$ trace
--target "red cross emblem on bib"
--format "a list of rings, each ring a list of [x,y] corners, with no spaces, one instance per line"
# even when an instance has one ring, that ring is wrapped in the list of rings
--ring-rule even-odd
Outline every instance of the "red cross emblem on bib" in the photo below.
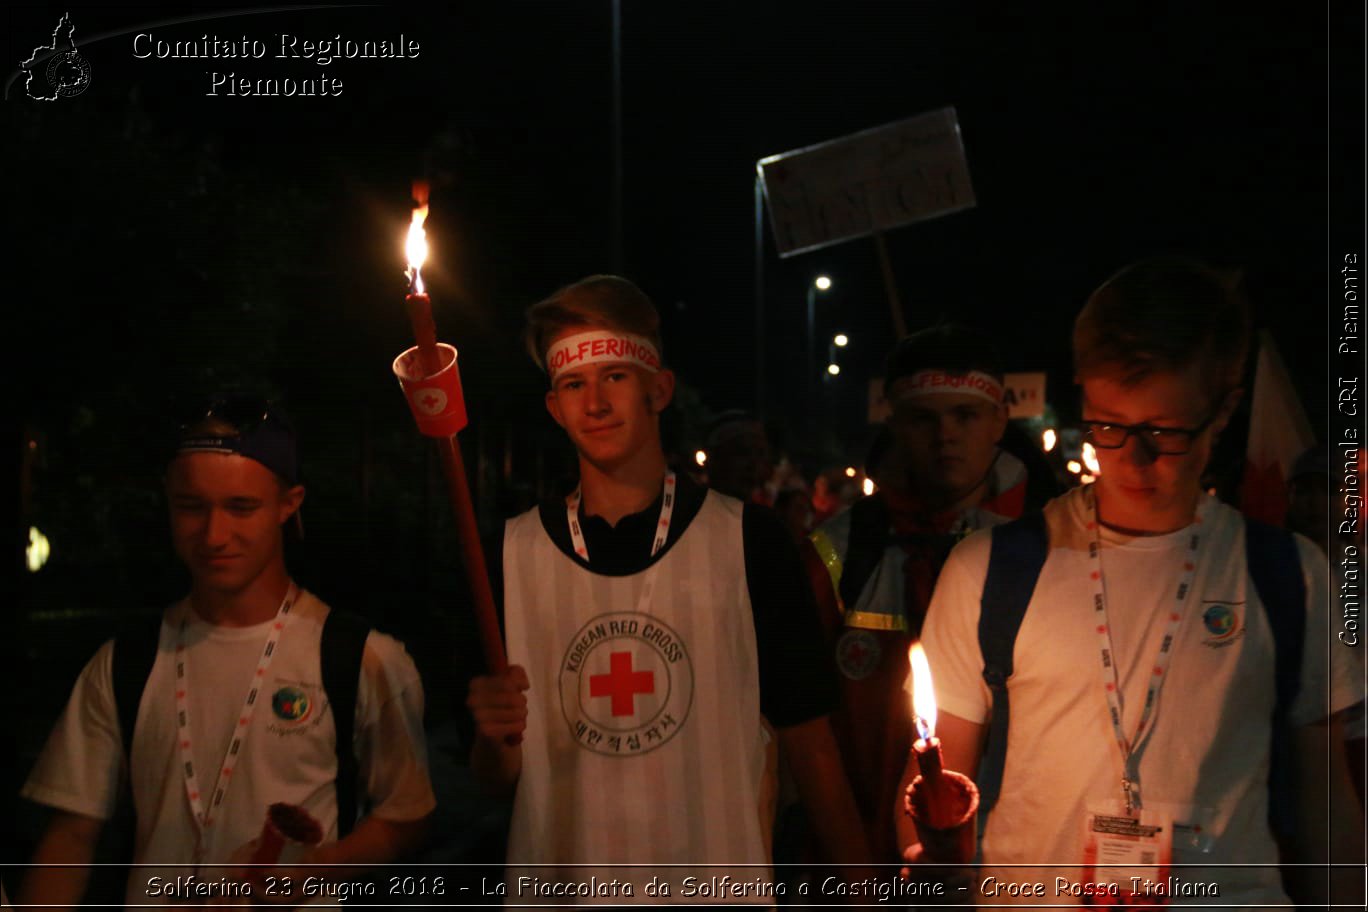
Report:
[[[610,673],[590,676],[590,697],[607,697],[611,698],[611,715],[617,717],[635,714],[635,694],[654,694],[654,673],[650,671],[632,671],[632,652],[612,652],[610,658]]]
[[[570,737],[582,748],[606,756],[629,756],[647,752],[668,743],[685,726],[693,701],[693,665],[687,645],[679,632],[660,619],[639,612],[613,612],[592,618],[568,641],[559,676],[560,703]]]

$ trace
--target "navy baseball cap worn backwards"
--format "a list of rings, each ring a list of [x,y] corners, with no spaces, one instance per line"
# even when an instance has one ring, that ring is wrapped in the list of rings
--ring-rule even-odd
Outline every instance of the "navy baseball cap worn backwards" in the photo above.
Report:
[[[295,431],[288,418],[279,405],[260,397],[231,395],[215,397],[181,424],[176,453],[208,452],[239,455],[255,460],[269,469],[291,486],[300,483]],[[205,425],[216,423],[223,427],[220,433],[205,432]]]

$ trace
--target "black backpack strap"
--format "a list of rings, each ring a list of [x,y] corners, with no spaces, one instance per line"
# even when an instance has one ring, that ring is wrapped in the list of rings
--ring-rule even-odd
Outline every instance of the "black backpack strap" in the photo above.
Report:
[[[331,610],[325,619],[321,635],[320,654],[322,682],[333,716],[336,735],[335,748],[337,763],[336,789],[339,839],[349,834],[355,825],[358,815],[359,768],[353,747],[355,716],[365,643],[371,627],[365,619],[351,612]]]
[[[882,496],[872,496],[859,499],[851,506],[849,534],[838,594],[847,611],[853,610],[867,582],[881,562],[890,537],[890,513]]]
[[[1288,716],[1300,686],[1306,622],[1306,592],[1296,540],[1289,531],[1245,518],[1246,557],[1249,574],[1265,611],[1273,636],[1275,651],[1275,705],[1273,721],[1273,740],[1269,780],[1269,819],[1276,832],[1292,833],[1291,813],[1293,790]]]
[[[1014,644],[1037,580],[1048,553],[1048,533],[1043,513],[1034,513],[992,529],[990,558],[981,599],[978,639],[984,663],[983,676],[990,689],[992,704],[986,748],[977,778],[981,794],[981,812],[986,814],[996,802],[1001,787],[1010,721],[1008,681],[1014,670],[1013,660]]]
[[[139,705],[158,652],[162,619],[160,615],[128,622],[115,636],[111,665],[111,679],[125,763],[128,764]]]

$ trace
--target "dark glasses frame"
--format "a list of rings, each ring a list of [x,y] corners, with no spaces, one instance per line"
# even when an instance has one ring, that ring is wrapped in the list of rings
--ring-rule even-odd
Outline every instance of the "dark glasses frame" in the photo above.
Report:
[[[1210,427],[1220,413],[1224,396],[1217,406],[1196,427],[1164,427],[1147,424],[1126,425],[1112,422],[1083,420],[1081,426],[1089,441],[1097,449],[1117,450],[1123,448],[1132,435],[1153,455],[1184,455],[1190,452],[1197,437]],[[1115,432],[1122,432],[1119,439],[1114,437]],[[1115,441],[1110,443],[1101,442],[1105,438]]]

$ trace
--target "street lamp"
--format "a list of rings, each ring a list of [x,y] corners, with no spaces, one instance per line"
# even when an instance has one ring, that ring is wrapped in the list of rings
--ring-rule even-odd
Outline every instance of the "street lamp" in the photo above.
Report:
[[[825,275],[818,275],[808,288],[806,295],[806,322],[808,355],[806,376],[808,378],[805,385],[812,383],[816,374],[815,335],[815,299],[818,292],[825,292],[830,290],[833,284],[831,278]]]
[[[840,366],[834,362],[827,365],[827,373],[832,376],[836,376],[840,374],[841,370]]]
[[[847,346],[849,342],[848,336],[843,333],[839,333],[834,337],[833,342],[836,347],[840,347],[842,348]]]

